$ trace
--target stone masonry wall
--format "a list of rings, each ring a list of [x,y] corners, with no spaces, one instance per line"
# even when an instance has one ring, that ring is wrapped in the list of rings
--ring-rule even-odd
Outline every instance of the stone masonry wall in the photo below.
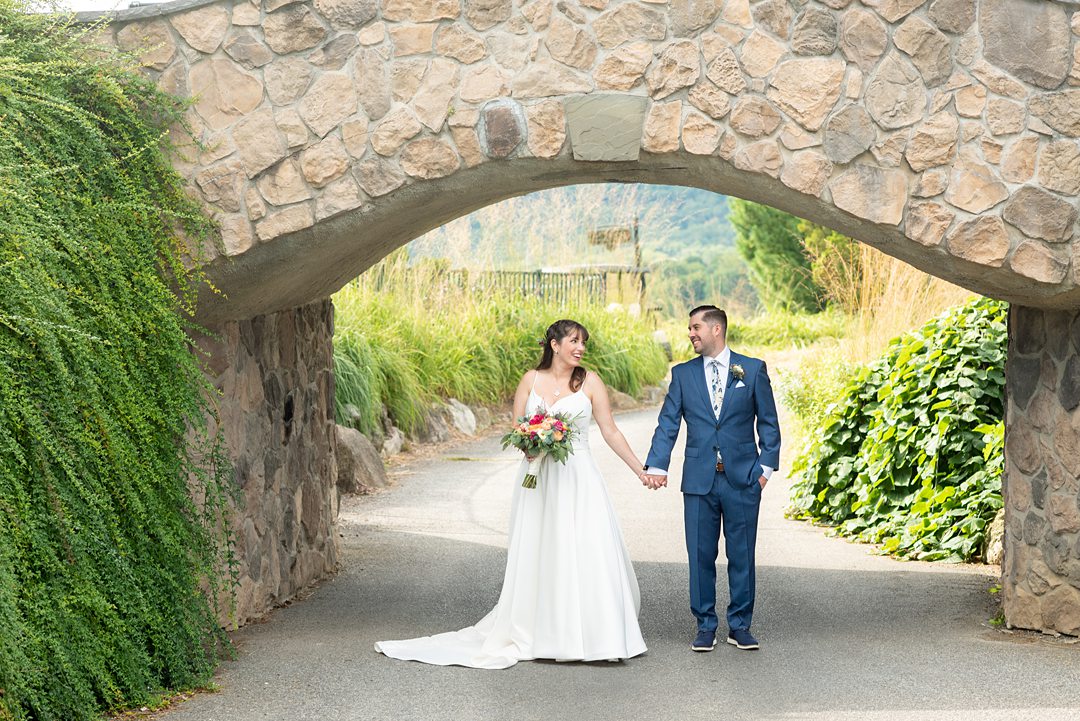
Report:
[[[1080,243],[1076,239],[1080,183],[1080,16],[1074,3],[1037,0],[186,0],[122,11],[100,38],[138,55],[160,88],[196,99],[187,117],[203,145],[184,149],[175,162],[222,228],[219,257],[207,270],[229,300],[209,296],[199,312],[219,318],[245,318],[327,296],[397,246],[450,218],[516,193],[590,179],[598,163],[611,163],[606,177],[691,185],[764,202],[836,229],[960,285],[1026,306],[1080,307]]]
[[[1005,611],[1009,626],[1080,635],[1080,311],[1049,311],[1013,306],[1009,318],[1009,351],[1007,361],[1006,473],[1004,489],[1006,507],[1005,555],[1002,567]]]
[[[228,626],[238,626],[260,616],[334,570],[338,560],[335,524],[338,511],[332,344],[333,305],[324,299],[302,307],[230,323],[217,330],[218,339],[200,338],[200,346],[211,354],[209,374],[221,394],[219,409],[229,454],[234,465],[240,500],[233,517],[239,573],[235,613],[221,621]]]

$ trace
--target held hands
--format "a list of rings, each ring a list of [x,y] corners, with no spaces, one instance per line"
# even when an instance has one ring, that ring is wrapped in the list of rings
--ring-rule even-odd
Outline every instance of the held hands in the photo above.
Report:
[[[652,490],[658,490],[659,488],[666,487],[668,478],[667,475],[662,475],[648,474],[643,471],[638,473],[639,480],[648,488]],[[769,480],[763,475],[757,480],[763,490]]]
[[[656,490],[667,485],[667,475],[661,475],[649,474],[642,471],[638,475],[644,486],[645,486],[653,490]]]

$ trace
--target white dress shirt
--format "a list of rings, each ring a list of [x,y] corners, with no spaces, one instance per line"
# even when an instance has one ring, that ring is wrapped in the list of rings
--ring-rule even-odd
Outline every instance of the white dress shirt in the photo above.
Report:
[[[718,371],[721,384],[726,384],[730,362],[731,351],[729,347],[725,346],[723,350],[715,357],[702,355],[703,363],[705,385],[711,394],[712,382],[710,363],[714,361],[719,363]],[[646,472],[652,475],[667,475],[667,470],[651,467],[647,467]],[[763,476],[768,480],[773,472],[774,468],[762,465]]]

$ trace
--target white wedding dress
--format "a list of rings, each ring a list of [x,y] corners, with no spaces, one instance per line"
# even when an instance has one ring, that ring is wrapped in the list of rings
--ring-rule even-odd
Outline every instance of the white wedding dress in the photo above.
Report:
[[[640,600],[638,584],[606,487],[590,451],[588,437],[593,405],[584,392],[578,391],[554,403],[548,411],[574,416],[579,435],[565,465],[545,458],[535,489],[521,487],[527,466],[524,460],[511,481],[514,485],[506,567],[501,595],[495,608],[474,626],[462,630],[408,640],[377,642],[374,649],[390,657],[439,665],[455,665],[491,669],[507,668],[522,660],[592,661],[631,658],[647,651],[638,623]],[[531,415],[545,404],[534,391],[530,393],[526,411]]]

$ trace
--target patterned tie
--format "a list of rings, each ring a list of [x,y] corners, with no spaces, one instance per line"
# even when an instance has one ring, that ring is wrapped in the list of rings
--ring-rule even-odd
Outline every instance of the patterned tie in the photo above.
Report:
[[[714,414],[718,419],[719,417],[723,401],[724,391],[723,384],[721,383],[719,369],[720,365],[718,361],[714,359],[710,362],[711,380],[711,392]]]

